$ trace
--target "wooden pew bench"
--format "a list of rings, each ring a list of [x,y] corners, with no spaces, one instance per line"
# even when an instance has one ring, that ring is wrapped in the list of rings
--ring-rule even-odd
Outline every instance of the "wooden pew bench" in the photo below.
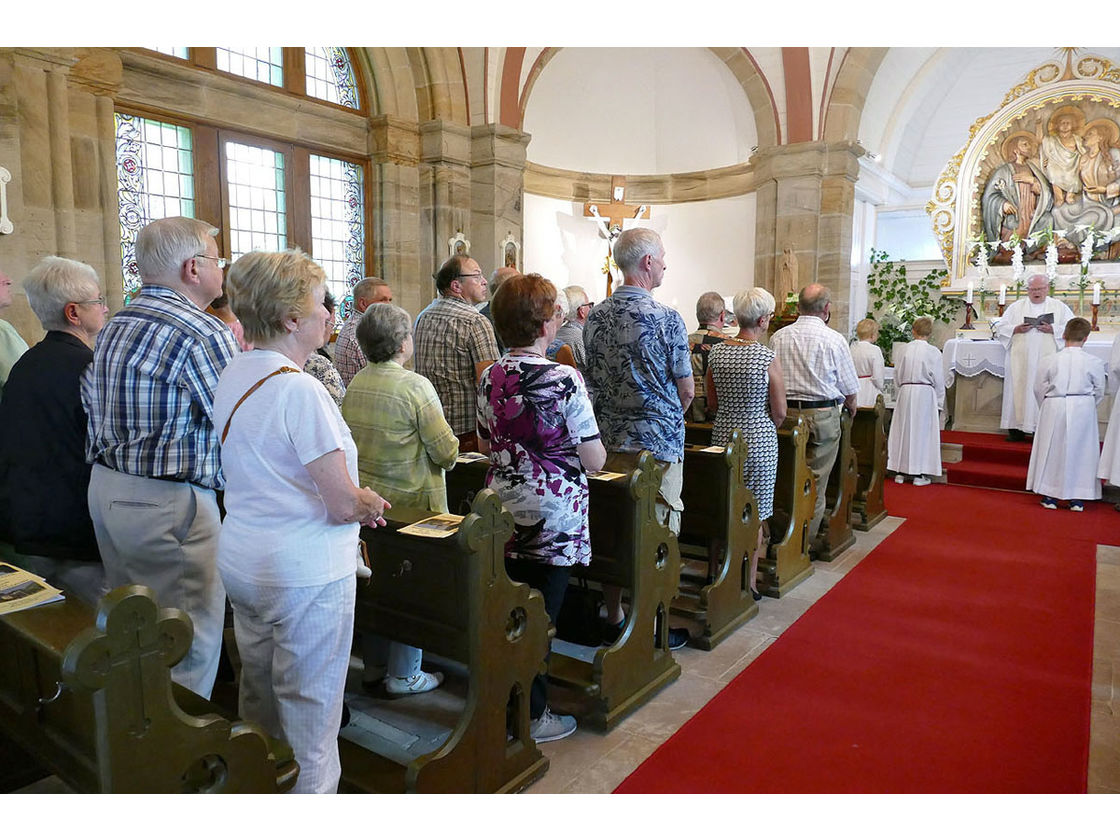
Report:
[[[389,511],[387,527],[361,530],[370,553],[372,576],[367,585],[358,585],[356,627],[466,665],[468,683],[466,701],[440,744],[416,755],[392,737],[364,731],[359,738],[345,729],[339,743],[342,766],[342,789],[362,792],[479,793],[519,791],[541,776],[549,764],[529,735],[529,691],[532,678],[539,673],[549,644],[549,625],[541,594],[508,578],[504,565],[504,546],[513,530],[513,520],[492,491],[482,491],[452,537],[438,538],[399,533],[402,527],[432,516],[432,512],[394,508]]]
[[[777,430],[778,444],[778,465],[774,496],[774,516],[771,521],[771,537],[767,555],[759,564],[759,591],[772,597],[781,597],[813,573],[809,555],[809,527],[815,502],[816,483],[806,461],[807,430],[804,421],[799,417],[788,420]]]
[[[637,469],[627,476],[609,481],[589,479],[589,523],[593,557],[587,569],[572,572],[600,585],[616,585],[629,592],[628,617],[622,632],[614,644],[594,649],[554,642],[549,667],[549,681],[577,693],[586,711],[580,715],[581,723],[605,732],[681,674],[668,646],[669,608],[678,588],[680,554],[676,536],[656,520],[655,503],[660,484],[660,469],[650,454],[644,452]],[[460,463],[446,475],[449,505],[453,510],[484,486],[487,462]]]
[[[874,407],[858,409],[852,428],[852,446],[856,453],[858,480],[853,505],[853,527],[858,530],[868,531],[887,516],[884,494],[887,454],[886,408],[881,394]]]
[[[748,577],[750,556],[756,546],[760,524],[756,497],[743,483],[743,470],[748,448],[737,430],[724,450],[713,452],[706,447],[685,445],[682,497],[684,506],[680,540],[682,558],[691,558],[695,567],[697,559],[702,570],[698,573],[686,565],[682,570],[680,593],[673,603],[673,612],[700,623],[700,632],[692,637],[690,644],[709,651],[745,622],[758,613],[758,605],[754,602]],[[722,550],[713,580],[708,581],[709,544],[714,538]]]
[[[76,791],[94,793],[169,793],[190,792],[265,793],[290,791],[299,773],[288,744],[273,740],[254,724],[230,721],[217,706],[172,681],[169,669],[187,652],[193,632],[189,618],[179,609],[159,609],[149,588],[135,585],[117,588],[100,600],[96,613],[76,599],[53,603],[0,617],[0,739],[41,765],[40,777],[55,774]]]
[[[846,410],[841,409],[841,437],[837,455],[827,483],[825,511],[826,535],[820,544],[815,560],[830,562],[855,543],[855,536],[851,521],[854,500],[858,482],[857,459],[852,443],[852,433],[853,419]]]

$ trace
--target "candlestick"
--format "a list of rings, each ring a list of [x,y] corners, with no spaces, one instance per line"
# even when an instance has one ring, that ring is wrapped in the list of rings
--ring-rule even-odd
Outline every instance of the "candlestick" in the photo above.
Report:
[[[971,281],[967,285],[966,293],[965,302],[970,305],[973,303],[973,297],[974,285]]]
[[[966,308],[966,318],[965,322],[960,329],[967,330],[972,330],[976,328],[972,325],[973,309],[973,304],[967,299],[965,304]]]
[[[999,318],[1003,316],[1006,305],[1004,302],[1000,302],[998,308],[998,312]]]
[[[1093,287],[1093,295],[1092,304],[1096,306],[1100,304],[1101,292],[1101,286],[1099,282],[1094,282]]]
[[[1092,314],[1091,331],[1099,331],[1098,320],[1099,303],[1093,303],[1091,306]]]
[[[1006,291],[1007,289],[1006,284],[1000,284],[999,290],[999,294],[998,303],[1002,307],[1006,304]],[[1002,308],[1000,314],[1002,315]]]

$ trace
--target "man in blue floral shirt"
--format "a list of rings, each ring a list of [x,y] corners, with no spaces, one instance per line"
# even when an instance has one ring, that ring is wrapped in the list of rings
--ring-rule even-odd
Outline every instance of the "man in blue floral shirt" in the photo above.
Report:
[[[585,374],[603,441],[609,455],[604,469],[619,472],[634,470],[641,450],[649,450],[664,468],[657,513],[674,533],[679,533],[683,504],[680,496],[683,477],[684,416],[695,395],[686,325],[677,311],[653,299],[652,290],[660,286],[666,268],[664,248],[658,233],[643,227],[623,232],[614,246],[614,258],[625,279],[609,298],[591,311],[584,332],[587,363]],[[618,631],[624,618],[619,590],[606,588],[608,639]],[[670,630],[670,648],[680,647],[688,640],[687,630]]]

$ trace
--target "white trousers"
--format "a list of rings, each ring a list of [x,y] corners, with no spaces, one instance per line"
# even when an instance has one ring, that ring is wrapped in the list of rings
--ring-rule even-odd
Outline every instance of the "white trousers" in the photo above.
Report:
[[[221,522],[215,492],[195,485],[134,476],[94,464],[88,492],[89,509],[105,571],[107,589],[129,584],[141,584],[152,588],[161,608],[174,607],[187,612],[193,624],[193,640],[187,655],[171,669],[174,681],[209,699],[217,673],[225,613],[225,593],[216,566],[217,540]]]
[[[270,735],[287,740],[301,769],[293,793],[336,793],[341,773],[337,741],[340,726],[353,629],[356,588],[356,577],[352,575],[320,587],[269,587],[248,583],[227,574],[225,582],[234,613],[234,628],[242,665],[238,712],[243,719],[261,725]]]

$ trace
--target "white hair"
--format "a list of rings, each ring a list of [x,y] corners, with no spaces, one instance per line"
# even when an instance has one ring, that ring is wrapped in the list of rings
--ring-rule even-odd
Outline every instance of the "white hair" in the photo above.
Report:
[[[656,255],[663,247],[660,236],[650,228],[631,228],[620,235],[613,248],[613,255],[615,262],[624,274],[636,267],[643,257]]]
[[[775,300],[771,293],[762,287],[752,287],[736,294],[733,301],[733,310],[737,321],[740,327],[757,327],[764,316],[772,314],[775,310]]]
[[[100,295],[100,281],[95,271],[89,264],[56,256],[48,256],[41,259],[22,282],[30,306],[45,330],[65,330],[69,324],[65,315],[65,308],[70,303],[80,303]]]
[[[574,321],[576,317],[578,308],[589,301],[589,297],[584,289],[577,285],[571,285],[566,287],[561,290],[565,301],[565,310],[564,315],[565,321]]]
[[[136,238],[135,249],[136,262],[142,280],[146,282],[170,279],[178,281],[181,268],[185,261],[204,252],[207,245],[207,238],[216,236],[219,230],[208,222],[180,216],[155,220],[141,229]]]

